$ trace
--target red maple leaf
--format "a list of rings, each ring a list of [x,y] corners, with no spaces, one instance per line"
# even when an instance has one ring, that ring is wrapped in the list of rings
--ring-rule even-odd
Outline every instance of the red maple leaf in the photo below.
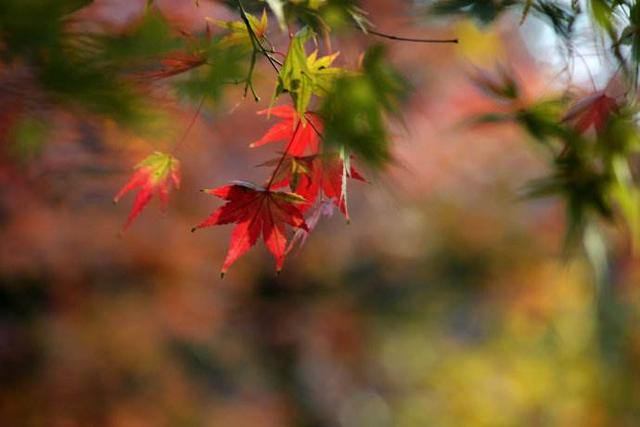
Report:
[[[597,92],[578,101],[564,116],[563,121],[569,122],[573,122],[575,128],[579,133],[583,133],[588,130],[591,126],[595,127],[597,133],[601,133],[604,129],[609,119],[618,109],[618,105],[615,99],[606,95],[605,92]]]
[[[135,166],[136,171],[131,178],[120,190],[113,199],[115,204],[127,193],[135,189],[139,188],[132,208],[124,226],[122,231],[126,230],[151,200],[154,194],[157,194],[160,200],[162,209],[166,209],[169,199],[169,194],[171,187],[179,188],[180,182],[180,168],[179,161],[171,155],[160,152],[156,152],[146,158]]]
[[[342,158],[338,154],[328,155],[319,155],[296,157],[288,156],[277,172],[273,187],[277,188],[288,186],[296,193],[303,197],[305,201],[301,206],[301,210],[305,212],[314,205],[319,196],[329,199],[338,207],[345,217],[349,219],[347,203],[346,184],[348,178],[367,182],[354,167],[350,165],[348,171]],[[275,162],[273,161],[265,163],[266,166]]]
[[[232,233],[229,248],[221,270],[222,277],[232,264],[252,247],[257,241],[261,234],[266,246],[275,258],[277,271],[281,270],[286,255],[287,243],[287,237],[285,233],[285,225],[305,230],[309,229],[298,206],[305,201],[302,197],[294,193],[274,191],[256,186],[250,183],[236,181],[228,185],[213,189],[202,191],[228,201],[227,203],[216,210],[205,220],[191,230],[217,225],[235,223],[236,225]]]
[[[269,129],[265,135],[257,141],[251,144],[250,147],[256,147],[275,142],[282,141],[289,141],[288,145],[286,149],[287,154],[294,156],[303,156],[307,154],[317,154],[320,140],[319,135],[322,131],[323,127],[320,118],[314,113],[309,112],[305,114],[305,121],[300,120],[299,116],[295,109],[291,106],[286,105],[276,107],[266,110],[258,111],[259,115],[269,114],[284,119]]]

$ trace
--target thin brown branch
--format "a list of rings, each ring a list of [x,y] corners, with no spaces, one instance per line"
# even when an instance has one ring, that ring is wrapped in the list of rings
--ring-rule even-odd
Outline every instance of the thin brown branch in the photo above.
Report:
[[[200,114],[202,108],[205,100],[205,96],[202,97],[196,109],[196,110],[191,119],[180,140],[177,142],[172,151],[174,155],[183,144],[187,138],[195,123]]]
[[[371,29],[367,29],[365,33],[370,34],[375,36],[392,40],[399,41],[418,43],[448,44],[449,43],[457,44],[460,41],[457,39],[435,39],[413,38],[403,37],[384,33],[376,31]]]
[[[281,63],[273,58],[262,44],[259,38],[255,33],[252,27],[248,17],[246,11],[243,6],[241,0],[236,0],[240,13],[241,18],[247,30],[251,40],[254,50],[256,50],[263,54],[263,55],[278,74],[279,72],[278,65],[282,65]]]
[[[297,135],[301,125],[301,120],[299,120],[294,131],[290,140],[287,145],[274,170],[266,186],[266,190],[270,191],[276,177],[280,169],[281,168],[290,148],[294,141]]]

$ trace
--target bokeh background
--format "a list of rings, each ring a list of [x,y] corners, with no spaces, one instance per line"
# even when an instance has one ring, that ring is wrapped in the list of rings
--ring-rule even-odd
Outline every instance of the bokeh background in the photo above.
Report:
[[[189,233],[190,228],[220,204],[196,190],[238,179],[262,180],[267,172],[253,166],[272,157],[271,148],[250,150],[247,146],[269,127],[269,120],[254,113],[268,105],[274,81],[267,66],[258,68],[258,90],[266,101],[242,100],[242,88],[230,88],[221,102],[204,107],[180,152],[184,173],[182,190],[173,193],[169,212],[162,216],[155,201],[125,235],[118,234],[132,202],[130,197],[114,207],[110,201],[140,157],[180,135],[195,113],[194,103],[169,104],[158,141],[128,133],[110,123],[64,110],[55,113],[47,143],[26,160],[1,170],[0,207],[0,425],[73,427],[214,426],[227,427],[640,426],[640,268],[613,229],[608,272],[597,274],[581,256],[567,256],[562,252],[563,215],[557,200],[520,201],[519,188],[545,171],[537,153],[518,130],[507,126],[463,127],[464,119],[494,107],[470,81],[469,71],[507,61],[530,96],[544,96],[558,90],[558,68],[544,24],[533,19],[521,27],[516,16],[484,29],[467,20],[432,22],[411,12],[412,2],[371,0],[362,2],[374,23],[387,33],[409,36],[457,36],[460,45],[388,43],[393,63],[408,76],[415,90],[404,108],[404,122],[392,124],[396,161],[385,173],[369,173],[370,183],[350,185],[351,225],[338,214],[323,220],[302,249],[290,254],[282,274],[275,276],[272,257],[259,244],[220,281],[218,273],[228,242],[230,226]],[[204,17],[233,18],[231,11],[218,2],[156,1],[161,11],[191,31],[203,30]],[[103,0],[80,12],[84,18],[120,30],[141,14],[145,1]],[[335,41],[342,65],[353,66],[372,37],[355,35]],[[583,85],[584,70],[560,75]]]

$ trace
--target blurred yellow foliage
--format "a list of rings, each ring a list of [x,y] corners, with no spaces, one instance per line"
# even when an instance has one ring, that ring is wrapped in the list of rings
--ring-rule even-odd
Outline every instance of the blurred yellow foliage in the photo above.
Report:
[[[454,28],[454,32],[457,36],[460,42],[456,47],[458,55],[477,66],[492,66],[496,63],[504,59],[505,54],[500,32],[498,27],[494,26],[486,28],[481,28],[471,20],[463,20],[456,24]]]

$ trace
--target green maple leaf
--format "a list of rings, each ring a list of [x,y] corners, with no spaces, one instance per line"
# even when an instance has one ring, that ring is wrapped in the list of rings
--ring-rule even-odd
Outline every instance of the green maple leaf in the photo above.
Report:
[[[304,115],[313,95],[324,96],[329,92],[335,79],[343,73],[342,69],[331,66],[338,54],[337,53],[319,58],[317,50],[307,56],[304,44],[315,35],[309,28],[305,27],[297,33],[291,42],[288,53],[278,77],[278,84],[274,98],[286,92],[291,94],[297,113],[304,119]]]

